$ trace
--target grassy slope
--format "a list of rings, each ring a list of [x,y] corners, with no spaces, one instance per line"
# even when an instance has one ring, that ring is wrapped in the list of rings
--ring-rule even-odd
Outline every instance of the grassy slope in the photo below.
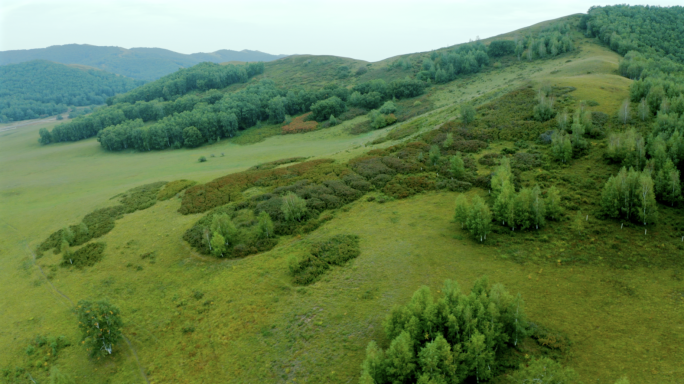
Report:
[[[52,285],[74,301],[94,297],[101,291],[122,309],[126,323],[125,332],[151,382],[355,382],[368,340],[382,337],[380,323],[393,304],[405,302],[422,283],[437,289],[445,278],[456,279],[467,290],[475,279],[485,273],[525,297],[532,320],[565,332],[574,344],[567,364],[580,372],[586,381],[611,382],[625,373],[635,382],[675,382],[681,371],[682,350],[675,347],[682,334],[681,303],[674,293],[684,291],[668,269],[615,270],[593,265],[566,268],[553,262],[517,264],[497,249],[476,244],[450,220],[455,193],[433,193],[382,205],[360,201],[318,230],[302,238],[286,238],[271,252],[240,260],[220,261],[195,255],[181,239],[182,234],[198,217],[178,215],[179,200],[173,199],[119,220],[115,229],[101,239],[108,243],[104,260],[93,268],[74,272],[58,269]],[[0,334],[0,367],[18,365],[29,340],[39,334],[64,334],[73,342],[79,339],[69,302],[48,285],[32,261],[30,249],[55,229],[76,221],[95,208],[111,203],[107,199],[129,188],[152,181],[188,178],[201,182],[266,161],[293,156],[324,156],[344,160],[368,150],[363,144],[403,125],[355,137],[344,134],[347,125],[303,135],[277,136],[247,147],[224,143],[198,149],[141,153],[105,153],[94,140],[39,148],[35,138],[39,125],[0,134],[0,212],[1,295],[0,324],[9,324]],[[595,110],[613,111],[626,94],[629,81],[614,74],[618,56],[586,40],[576,55],[524,65],[513,65],[441,86],[428,97],[441,108],[417,119],[424,131],[456,116],[455,102],[488,97],[531,81],[576,86],[575,97],[600,101]],[[362,255],[348,267],[335,269],[321,281],[307,288],[292,287],[285,272],[288,255],[306,252],[308,242],[341,232],[361,235]],[[123,342],[113,364],[87,360],[83,349],[77,346],[64,349],[56,364],[79,378],[77,382],[142,382],[142,378],[131,349]],[[37,263],[47,272],[60,256],[47,255]],[[140,259],[139,254],[154,250],[158,253],[155,264]],[[568,172],[581,173],[590,160],[577,161]],[[205,163],[196,163],[197,156],[223,153]],[[194,324],[195,332],[183,334],[181,328]],[[201,301],[193,298],[196,291],[205,293]]]

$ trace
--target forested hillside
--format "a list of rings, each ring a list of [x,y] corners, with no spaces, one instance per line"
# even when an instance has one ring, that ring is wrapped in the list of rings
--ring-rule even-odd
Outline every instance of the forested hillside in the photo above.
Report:
[[[107,99],[115,95],[129,91],[143,84],[141,80],[136,80],[98,70],[85,70],[43,60],[36,60],[24,63],[0,66],[0,123],[37,118],[43,116],[53,115],[67,111],[69,106],[84,106],[104,104]]]
[[[117,47],[95,46],[89,45],[70,44],[38,49],[6,51],[0,52],[0,65],[16,63],[39,59],[48,60],[65,64],[79,64],[93,67],[132,78],[149,81],[154,80],[183,68],[189,67],[205,61],[217,63],[232,61],[241,61],[248,62],[277,60],[285,55],[273,55],[257,51],[244,50],[240,51],[224,50],[208,53],[183,54],[160,48],[134,48],[128,49]]]
[[[111,100],[110,106],[93,114],[56,127],[52,132],[42,131],[40,140],[42,144],[79,140],[97,135],[103,149],[114,151],[134,148],[141,151],[198,146],[234,136],[238,131],[264,124],[291,124],[291,116],[312,113],[302,118],[320,123],[320,127],[328,127],[360,115],[366,115],[368,124],[358,130],[378,129],[427,111],[431,108],[418,103],[399,109],[395,102],[420,96],[433,84],[443,84],[464,76],[501,67],[498,60],[529,61],[554,57],[575,50],[567,23],[557,23],[537,32],[521,36],[516,41],[502,40],[493,42],[488,46],[478,42],[461,45],[450,49],[414,55],[409,58],[400,58],[385,67],[376,69],[370,63],[326,57],[294,57],[268,64],[249,64],[244,71],[236,66],[220,67],[206,63],[165,77]],[[259,82],[240,89],[226,88],[263,73]],[[288,126],[283,133],[302,131],[298,126]]]

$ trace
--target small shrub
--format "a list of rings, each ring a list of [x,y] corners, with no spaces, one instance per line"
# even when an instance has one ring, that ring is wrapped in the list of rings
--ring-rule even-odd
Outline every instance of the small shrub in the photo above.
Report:
[[[203,163],[201,162],[206,162],[207,160],[208,159],[204,156],[200,156],[202,157],[199,157],[198,162]]]
[[[304,285],[309,284],[315,281],[332,266],[342,266],[352,259],[356,258],[360,254],[359,237],[355,235],[336,235],[326,241],[315,243],[311,246],[310,254],[298,261],[296,258],[291,258],[288,262],[289,270],[295,284]]]

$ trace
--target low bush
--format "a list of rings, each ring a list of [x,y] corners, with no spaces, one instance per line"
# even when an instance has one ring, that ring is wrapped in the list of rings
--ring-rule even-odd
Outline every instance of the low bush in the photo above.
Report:
[[[289,261],[289,270],[295,284],[302,285],[310,284],[314,282],[329,269],[334,266],[342,266],[352,259],[356,258],[360,254],[359,237],[355,235],[337,235],[325,241],[312,244],[309,254],[300,260],[292,257]]]
[[[156,182],[136,187],[129,190],[121,196],[120,201],[124,208],[124,213],[131,213],[139,210],[143,210],[157,203],[157,196],[161,188],[165,186],[168,182]]]
[[[91,356],[104,356],[112,354],[114,346],[123,338],[121,331],[123,324],[120,315],[119,309],[115,306],[110,304],[106,301],[96,301],[94,302],[82,300],[77,304],[77,312],[79,323],[79,327],[82,332],[82,341]]]
[[[106,244],[103,242],[88,243],[74,252],[68,251],[63,252],[61,267],[75,267],[81,269],[88,266],[92,266],[103,259],[103,254]]]
[[[259,164],[248,169],[249,171],[262,170],[272,169],[278,167],[282,165],[294,163],[301,162],[307,159],[306,157],[293,157],[291,158],[287,158],[273,161],[265,163]]]
[[[307,120],[312,117],[311,112],[292,119],[290,123],[282,127],[282,134],[286,134],[303,133],[313,131],[318,128],[318,123],[313,120]]]
[[[179,193],[188,188],[197,184],[197,182],[190,180],[181,179],[181,180],[172,181],[165,185],[157,194],[157,201],[164,201],[169,199],[175,196]]]

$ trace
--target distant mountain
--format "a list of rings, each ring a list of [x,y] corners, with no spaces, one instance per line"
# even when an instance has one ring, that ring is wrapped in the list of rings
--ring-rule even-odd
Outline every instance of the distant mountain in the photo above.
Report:
[[[205,53],[183,54],[160,48],[137,48],[127,49],[119,47],[113,47],[72,44],[37,49],[4,51],[0,52],[0,65],[19,63],[39,59],[48,60],[60,63],[85,65],[140,80],[153,80],[174,72],[181,68],[186,68],[205,61],[217,63],[232,61],[243,61],[247,62],[258,61],[271,61],[287,56],[285,55],[273,55],[257,51],[245,50],[241,51],[221,50],[211,53]]]
[[[125,93],[143,84],[143,80],[135,80],[130,78],[96,69],[84,67],[78,68],[43,60],[35,60],[27,62],[0,66],[0,123],[30,119],[66,112],[69,106],[86,106],[104,104],[106,99],[120,93]]]

